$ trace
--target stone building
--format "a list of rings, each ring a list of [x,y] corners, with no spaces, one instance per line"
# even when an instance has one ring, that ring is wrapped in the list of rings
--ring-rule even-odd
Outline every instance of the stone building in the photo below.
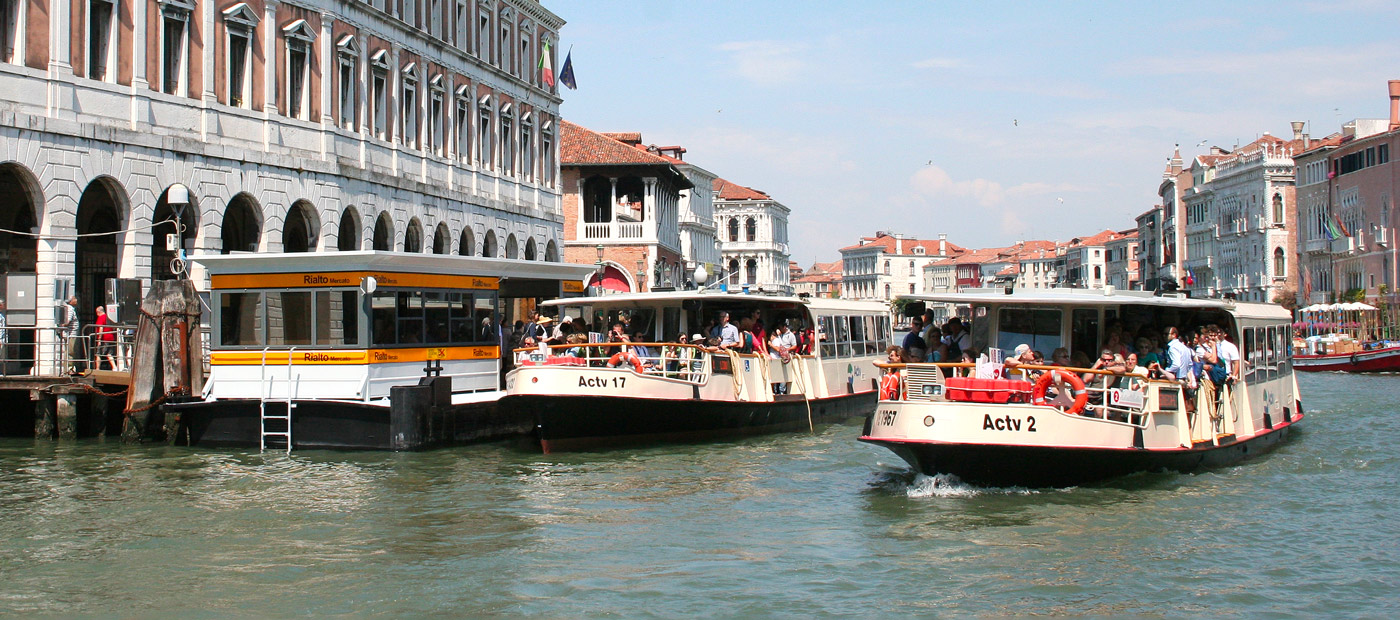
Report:
[[[729,286],[746,286],[753,290],[773,291],[791,293],[788,221],[791,210],[765,193],[719,178],[714,181],[714,217],[720,240],[722,274]]]
[[[676,159],[656,153],[642,145],[640,133],[597,133],[564,120],[561,151],[565,258],[567,262],[599,265],[599,271],[588,284],[606,291],[623,292],[645,291],[664,286],[679,286],[686,278],[680,230],[680,205],[683,192],[694,189],[689,177],[678,168]],[[704,173],[692,167],[691,175]]]
[[[1389,81],[1390,115],[1388,119],[1357,119],[1344,124],[1340,133],[1317,141],[1307,141],[1308,149],[1296,157],[1299,171],[1297,218],[1299,222],[1298,247],[1303,275],[1298,300],[1305,304],[1330,302],[1344,296],[1361,296],[1372,304],[1400,302],[1395,289],[1400,280],[1400,259],[1394,237],[1399,220],[1394,204],[1400,188],[1392,155],[1400,143],[1400,79]]]
[[[1210,155],[1198,156],[1191,166],[1192,186],[1185,194],[1187,247],[1183,262],[1186,277],[1181,284],[1195,296],[1212,297],[1231,295],[1243,301],[1271,302],[1282,292],[1296,291],[1295,238],[1295,195],[1293,154],[1303,150],[1301,135],[1291,142],[1266,134],[1233,152],[1213,147]]]
[[[841,260],[827,263],[814,263],[812,267],[799,275],[792,280],[794,294],[822,298],[839,298],[841,290],[842,266]]]
[[[1106,275],[1105,284],[1120,290],[1140,290],[1144,287],[1140,272],[1139,241],[1137,228],[1118,232],[1116,237],[1106,242],[1104,247],[1106,259],[1105,264]]]
[[[422,0],[355,2],[324,0],[92,0],[69,2],[7,0],[0,4],[0,93],[0,229],[6,273],[35,273],[38,297],[46,307],[69,289],[78,295],[83,322],[90,322],[107,278],[169,278],[176,254],[368,249],[462,254],[559,261],[562,215],[556,160],[559,98],[552,77],[541,71],[540,54],[553,54],[562,19],[530,0]],[[49,306],[36,312],[39,327],[52,326],[54,314]],[[198,283],[205,278],[196,264],[192,274]]]
[[[965,251],[962,247],[949,243],[945,234],[940,234],[938,240],[921,240],[879,230],[874,237],[863,237],[857,245],[842,248],[842,297],[849,299],[888,300],[899,294],[925,293],[925,280],[924,267],[936,261],[958,255]]]

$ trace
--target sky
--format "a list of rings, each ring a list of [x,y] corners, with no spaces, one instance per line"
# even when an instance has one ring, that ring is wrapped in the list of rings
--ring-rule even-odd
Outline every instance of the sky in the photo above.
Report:
[[[640,131],[644,143],[687,147],[686,160],[735,183],[763,191],[792,210],[789,226],[791,257],[803,267],[840,258],[839,250],[880,229],[926,239],[945,232],[951,242],[967,247],[1006,246],[1025,239],[1063,240],[1104,230],[1133,228],[1136,216],[1157,204],[1162,172],[1176,144],[1186,160],[1214,145],[1230,149],[1268,133],[1289,139],[1291,121],[1304,121],[1315,138],[1332,134],[1352,118],[1388,118],[1387,79],[1400,79],[1400,2],[1361,0],[1242,2],[1102,3],[677,1],[544,0],[544,6],[567,21],[560,34],[560,62],[571,49],[578,90],[563,90],[562,117],[598,132]]]

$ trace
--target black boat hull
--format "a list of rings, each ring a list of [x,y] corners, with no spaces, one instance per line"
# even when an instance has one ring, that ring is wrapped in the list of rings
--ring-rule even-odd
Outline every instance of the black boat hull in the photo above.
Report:
[[[606,396],[510,395],[499,401],[505,411],[528,413],[533,417],[540,447],[545,452],[592,450],[627,445],[705,441],[753,435],[807,430],[815,425],[842,421],[869,413],[877,404],[877,395],[874,391],[808,401],[792,397],[774,402],[730,402],[699,400],[668,400]]]

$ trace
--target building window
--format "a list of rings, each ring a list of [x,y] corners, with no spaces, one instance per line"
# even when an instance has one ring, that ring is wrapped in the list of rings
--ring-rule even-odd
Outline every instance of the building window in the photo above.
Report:
[[[887,260],[884,263],[884,275],[888,276],[891,275],[891,261]]]
[[[914,294],[915,292],[915,284],[910,283],[912,284],[909,284],[909,294]]]
[[[18,44],[22,14],[20,5],[25,4],[20,0],[0,0],[0,62],[20,64],[20,48]]]
[[[489,168],[493,161],[492,142],[492,116],[489,97],[483,97],[479,104],[477,130],[477,163],[484,168]]]
[[[424,19],[431,35],[441,40],[446,40],[446,23],[443,17],[442,4],[442,0],[429,0],[428,7],[428,13]]]
[[[542,129],[541,136],[542,173],[543,183],[547,186],[552,186],[554,181],[555,171],[554,146],[553,125],[552,121],[545,123]]]
[[[470,52],[470,12],[469,5],[464,1],[458,0],[455,5],[456,9],[454,23],[454,45],[459,49]]]
[[[756,223],[755,219],[750,217],[746,219],[745,226],[746,241],[752,242],[756,240]]]
[[[500,169],[507,175],[515,175],[515,143],[513,131],[514,127],[510,103],[506,105],[501,109],[500,120],[500,146],[501,156]]]
[[[500,31],[499,42],[497,48],[497,57],[496,62],[497,66],[509,72],[513,66],[511,60],[512,41],[510,23],[512,13],[508,10],[502,10],[499,17]]]
[[[521,176],[524,181],[534,181],[534,152],[533,145],[534,141],[533,120],[531,114],[526,114],[522,119],[521,124],[520,143],[521,165]]]
[[[358,127],[357,121],[358,103],[357,93],[359,48],[353,35],[345,35],[337,45],[338,54],[339,124],[341,128],[351,131],[357,131]]]
[[[373,135],[381,140],[388,140],[388,100],[387,96],[388,84],[388,72],[389,68],[386,61],[387,51],[381,50],[370,56],[371,72],[371,98],[370,103],[373,108],[371,112]]]
[[[1275,278],[1282,278],[1286,277],[1286,260],[1284,250],[1280,247],[1274,249],[1273,258],[1273,269]]]
[[[891,297],[891,284],[884,284],[884,299],[889,300]]]
[[[418,25],[416,18],[416,10],[417,0],[401,0],[399,8],[400,16],[401,20],[410,27],[417,27]]]
[[[178,0],[168,0],[161,3],[161,90],[165,93],[175,95],[184,95],[186,83],[184,71],[186,64],[188,20],[194,5]]]
[[[1272,201],[1272,206],[1273,224],[1277,226],[1282,226],[1284,223],[1284,212],[1283,199],[1281,194],[1274,194]]]
[[[757,260],[751,259],[746,262],[746,283],[751,284],[756,284],[757,280],[758,269]]]
[[[88,31],[88,78],[101,81],[111,81],[112,74],[111,65],[112,58],[111,45],[113,38],[113,18],[116,12],[114,2],[110,0],[91,0],[88,4]],[[8,20],[8,16],[17,10],[9,8],[8,3],[4,10]],[[4,26],[7,31],[13,27],[7,22]],[[12,56],[13,52],[7,52],[6,57]],[[18,5],[20,0],[13,0],[14,4]],[[14,44],[9,45],[12,49]]]
[[[286,47],[287,61],[287,117],[305,120],[309,117],[309,89],[306,81],[310,71],[311,45],[315,38],[315,33],[305,20],[297,20],[283,28]]]
[[[430,138],[432,152],[439,156],[443,156],[445,147],[443,129],[443,108],[445,91],[442,75],[437,75],[430,82],[429,122],[430,126],[428,130]]]
[[[239,3],[223,12],[227,35],[228,48],[227,63],[227,80],[228,104],[235,107],[244,108],[250,107],[249,88],[249,68],[254,30],[259,21],[258,15],[245,3]]]
[[[453,142],[457,158],[463,162],[469,161],[471,152],[470,129],[472,118],[470,114],[471,108],[471,103],[467,85],[462,85],[455,90],[454,136]]]
[[[416,94],[418,86],[417,77],[415,73],[416,63],[410,62],[400,73],[402,87],[401,92],[401,143],[411,148],[419,147],[418,138],[419,130],[417,113],[418,105]]]
[[[490,11],[489,7],[483,5],[479,7],[479,12],[478,29],[476,43],[476,53],[479,58],[485,62],[491,62],[490,45],[491,40]]]
[[[1383,164],[1388,163],[1389,156],[1388,158],[1389,144],[1381,144],[1377,146],[1377,164]]]
[[[531,38],[525,31],[525,24],[522,24],[522,31],[520,41],[518,59],[520,77],[531,82],[533,65],[530,61],[531,55]]]
[[[739,222],[737,218],[730,218],[728,228],[729,226],[729,241],[734,242],[739,241]]]

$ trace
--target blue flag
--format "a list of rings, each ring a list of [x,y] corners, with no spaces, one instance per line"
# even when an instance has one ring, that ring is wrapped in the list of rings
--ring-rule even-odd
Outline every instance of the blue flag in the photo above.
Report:
[[[571,49],[566,57],[558,77],[558,80],[560,84],[571,89],[577,89],[571,58]]]

